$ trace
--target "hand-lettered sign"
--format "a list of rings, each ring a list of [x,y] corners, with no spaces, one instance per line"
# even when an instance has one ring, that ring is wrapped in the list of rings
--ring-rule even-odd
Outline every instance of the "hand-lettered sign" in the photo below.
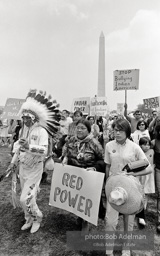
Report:
[[[88,171],[85,169],[77,167],[55,163],[55,168],[53,172],[49,204],[56,207],[63,209],[70,212],[95,225],[97,225],[98,219],[99,206],[102,188],[104,178],[104,174],[92,170]]]
[[[78,110],[82,112],[84,114],[89,114],[90,110],[90,98],[88,97],[80,97],[82,98],[77,98],[73,99],[71,110],[73,112],[77,111]]]
[[[135,90],[139,88],[139,69],[131,69],[129,70],[118,70],[114,71],[114,90]]]
[[[154,98],[143,99],[144,105],[146,109],[150,109],[159,108],[160,104],[160,97],[152,97]]]
[[[1,116],[2,119],[14,119],[19,120],[20,118],[18,114],[20,109],[22,105],[25,101],[24,99],[8,98],[5,105],[3,112]]]
[[[107,112],[108,114],[108,109],[107,98],[105,97],[93,97],[95,98],[91,98],[90,105],[90,115],[93,116],[102,116],[102,117],[106,116]]]

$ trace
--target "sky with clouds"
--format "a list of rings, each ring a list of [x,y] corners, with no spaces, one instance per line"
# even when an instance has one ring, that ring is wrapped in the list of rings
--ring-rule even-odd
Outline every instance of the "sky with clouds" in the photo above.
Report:
[[[160,96],[159,76],[160,70],[160,0],[0,0],[0,106],[5,105],[6,98],[25,98],[30,88],[44,90],[60,103],[60,108],[70,110],[73,98],[86,97],[93,97],[97,93],[98,77],[98,64],[99,38],[102,30],[105,37],[105,59],[106,95],[110,109],[116,109],[117,103],[123,103],[125,98],[124,91],[113,91],[113,71],[127,69],[140,69],[139,90],[128,90],[127,95],[128,109],[135,109],[139,103],[143,103],[143,99],[153,97]]]

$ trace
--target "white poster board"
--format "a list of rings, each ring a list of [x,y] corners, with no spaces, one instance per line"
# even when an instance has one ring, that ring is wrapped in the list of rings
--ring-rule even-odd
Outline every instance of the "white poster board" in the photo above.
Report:
[[[2,119],[12,119],[19,120],[20,118],[18,114],[20,109],[22,105],[25,101],[24,99],[10,98],[8,98],[5,105],[3,112],[1,116]]]
[[[158,109],[160,106],[160,96],[151,98],[143,99],[144,107],[147,109]]]
[[[93,116],[102,116],[102,117],[106,116],[108,112],[108,108],[107,99],[106,97],[93,97],[95,98],[91,98],[90,105],[90,115]]]
[[[86,171],[85,169],[67,165],[63,165],[55,162],[55,167],[53,172],[49,204],[51,205],[70,212],[95,225],[97,225],[98,219],[99,206],[102,188],[104,177],[104,173],[99,173],[95,171]]]
[[[71,112],[73,112],[73,113],[78,110],[79,110],[83,113],[85,114],[89,114],[90,112],[90,97],[80,97],[82,98],[77,98],[73,99],[72,105],[71,108]]]
[[[137,90],[139,87],[139,69],[131,69],[129,70],[118,70],[114,71],[114,86],[113,90],[126,90],[124,89],[131,90]]]

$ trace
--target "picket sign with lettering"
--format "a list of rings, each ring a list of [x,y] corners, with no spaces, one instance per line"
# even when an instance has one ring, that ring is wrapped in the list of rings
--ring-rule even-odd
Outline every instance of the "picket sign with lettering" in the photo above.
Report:
[[[92,170],[88,171],[85,169],[73,166],[67,165],[63,165],[55,162],[55,167],[53,172],[52,179],[50,195],[49,205],[68,211],[97,226],[98,220],[99,206],[104,177],[104,174]]]
[[[93,116],[102,116],[102,117],[106,116],[106,115],[108,112],[109,107],[108,109],[107,98],[105,97],[93,97],[95,98],[91,98],[90,105],[90,115]]]
[[[22,105],[25,101],[24,99],[10,98],[8,98],[5,105],[3,112],[1,116],[2,119],[11,119],[20,120],[20,116],[18,114],[20,109]]]
[[[90,112],[90,97],[80,97],[82,98],[77,98],[73,99],[72,105],[71,108],[71,112],[75,112],[75,111],[79,110],[84,114],[89,114]]]
[[[160,105],[160,96],[155,97],[151,98],[143,99],[144,105],[145,108],[148,109],[159,109]]]
[[[139,87],[139,69],[132,69],[128,70],[118,70],[114,71],[114,86],[113,90],[137,90]]]

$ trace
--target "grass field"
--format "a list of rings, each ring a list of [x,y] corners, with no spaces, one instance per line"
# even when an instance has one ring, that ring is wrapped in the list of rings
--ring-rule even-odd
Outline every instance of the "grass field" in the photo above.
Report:
[[[22,210],[19,208],[14,209],[11,203],[11,177],[4,179],[0,184],[0,256],[83,256],[101,256],[105,255],[105,250],[97,251],[78,251],[68,248],[67,243],[67,231],[79,231],[80,229],[77,223],[77,217],[71,213],[49,206],[50,184],[42,185],[40,186],[41,190],[38,196],[37,200],[39,207],[42,211],[44,216],[39,231],[34,234],[30,234],[29,230],[21,231],[21,227],[24,223],[24,218]],[[146,212],[147,221],[147,225],[144,230],[153,233],[154,237],[154,252],[141,251],[137,252],[132,251],[132,255],[160,255],[160,236],[156,232],[156,222],[157,218],[156,211],[156,196],[154,195],[149,199],[148,208]],[[8,166],[11,159],[9,152],[9,148],[5,147],[0,147],[0,175]],[[105,224],[103,220],[100,219],[97,227],[90,225],[90,231],[98,231],[100,232],[105,230]],[[120,256],[121,252],[115,250],[114,255],[116,256]],[[52,173],[49,173],[48,181],[51,181]],[[122,221],[120,220],[120,226]]]

